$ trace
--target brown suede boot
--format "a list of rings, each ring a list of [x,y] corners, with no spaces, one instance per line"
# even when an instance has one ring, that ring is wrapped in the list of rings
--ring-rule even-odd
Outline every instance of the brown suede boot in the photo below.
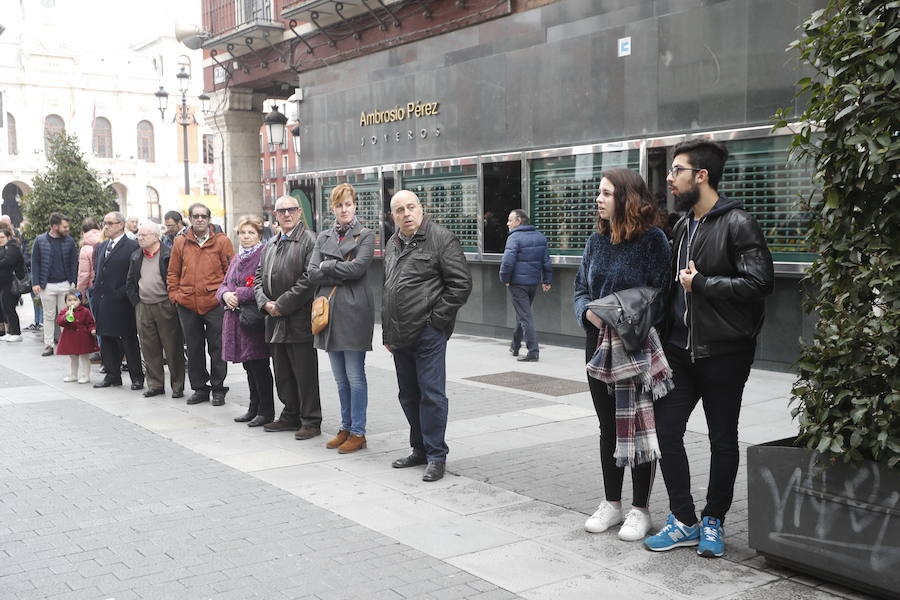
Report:
[[[326,449],[333,449],[337,448],[343,444],[347,440],[351,433],[347,430],[340,430],[335,437],[330,440],[326,443]]]
[[[359,450],[367,447],[367,444],[365,436],[359,436],[351,434],[347,440],[338,448],[338,452],[342,454],[355,452]]]

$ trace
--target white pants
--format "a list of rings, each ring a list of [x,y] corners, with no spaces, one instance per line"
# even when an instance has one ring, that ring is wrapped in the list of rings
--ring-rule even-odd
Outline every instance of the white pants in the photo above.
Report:
[[[43,325],[44,345],[54,347],[54,335],[56,324],[56,319],[59,311],[66,307],[65,300],[65,294],[74,287],[69,282],[59,282],[57,283],[48,283],[47,287],[42,290],[40,297],[43,308]]]
[[[89,380],[91,367],[90,354],[83,354],[79,355],[69,355],[70,361],[70,377],[73,379]],[[79,363],[81,368],[79,374]]]

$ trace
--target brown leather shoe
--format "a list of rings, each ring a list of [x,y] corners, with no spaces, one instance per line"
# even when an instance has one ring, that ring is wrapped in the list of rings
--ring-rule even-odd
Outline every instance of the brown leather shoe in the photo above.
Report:
[[[306,440],[321,435],[321,431],[320,427],[308,425],[302,425],[295,434],[295,439],[300,440]]]
[[[365,436],[350,435],[348,439],[338,448],[338,452],[342,454],[351,453],[367,447],[367,444]]]
[[[290,424],[279,419],[271,423],[264,425],[264,430],[268,432],[275,432],[292,431],[296,429],[296,425]]]
[[[333,449],[337,448],[343,444],[350,436],[350,432],[347,430],[340,430],[335,437],[330,440],[326,443],[326,449]]]

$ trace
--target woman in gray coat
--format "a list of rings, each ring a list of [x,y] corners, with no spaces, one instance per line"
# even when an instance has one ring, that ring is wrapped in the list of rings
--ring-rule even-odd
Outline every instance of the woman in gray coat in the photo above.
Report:
[[[365,372],[365,354],[372,349],[372,339],[374,327],[374,298],[365,276],[374,253],[375,233],[358,222],[356,218],[356,191],[350,184],[343,183],[334,188],[330,196],[332,210],[336,217],[334,226],[320,233],[313,249],[308,267],[309,280],[319,286],[315,296],[331,296],[329,303],[330,312],[328,326],[315,336],[314,346],[327,352],[338,389],[341,408],[341,426],[337,435],[326,444],[327,449],[337,448],[339,453],[350,453],[366,447],[365,433],[367,402],[367,384]]]

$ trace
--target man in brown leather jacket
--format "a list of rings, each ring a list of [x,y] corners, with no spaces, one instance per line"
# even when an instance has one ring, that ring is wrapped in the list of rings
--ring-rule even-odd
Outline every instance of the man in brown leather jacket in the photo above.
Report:
[[[176,237],[171,251],[167,276],[167,287],[170,300],[177,305],[179,319],[187,345],[188,378],[194,393],[186,402],[190,405],[208,401],[212,391],[212,406],[223,406],[227,389],[224,385],[228,367],[221,357],[223,308],[216,299],[216,293],[223,280],[235,251],[230,240],[224,233],[214,231],[210,226],[211,211],[204,205],[196,202],[188,210],[191,226],[184,235]],[[209,371],[206,365],[207,349],[210,359]]]
[[[258,306],[267,315],[265,320],[266,340],[270,345],[277,393],[285,408],[277,420],[264,426],[265,430],[271,432],[296,430],[295,439],[304,440],[321,435],[321,409],[319,389],[317,352],[313,346],[313,336],[311,328],[311,312],[313,297],[317,286],[309,281],[307,265],[315,243],[315,236],[303,225],[302,212],[296,199],[290,196],[282,196],[276,202],[274,211],[282,232],[280,236],[269,242],[264,250],[255,279],[255,293]]]

